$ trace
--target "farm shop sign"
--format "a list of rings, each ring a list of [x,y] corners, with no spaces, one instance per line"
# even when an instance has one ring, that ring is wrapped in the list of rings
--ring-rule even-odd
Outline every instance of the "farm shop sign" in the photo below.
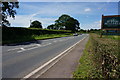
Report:
[[[120,15],[108,16],[103,16],[102,14],[102,29],[108,29],[109,28],[114,29],[112,28],[116,29],[114,28],[118,29],[119,28],[120,30]]]
[[[102,14],[102,24],[101,22],[102,26],[101,24],[102,34],[100,35],[120,35],[120,15],[107,16],[103,16]]]
[[[116,26],[120,25],[120,21],[116,19],[109,19],[111,20],[107,20],[104,25],[108,26],[112,26],[110,27],[115,26]]]

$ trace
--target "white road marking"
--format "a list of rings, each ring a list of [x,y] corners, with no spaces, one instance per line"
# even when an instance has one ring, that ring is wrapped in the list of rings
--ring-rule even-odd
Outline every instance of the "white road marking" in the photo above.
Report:
[[[26,50],[24,48],[20,48],[22,50]]]
[[[6,51],[11,51],[16,50],[21,48],[15,48],[13,49],[9,49]]]
[[[34,44],[30,45],[17,48],[11,49],[6,50],[8,51],[13,51],[19,49],[23,49],[23,48],[35,46],[37,44]]]
[[[56,40],[52,42],[57,42],[57,40]]]
[[[23,78],[22,80],[29,78],[36,73],[46,66],[52,62],[56,59],[58,58],[66,52],[71,49],[79,43],[87,37],[84,37],[84,38],[73,45],[71,46],[67,49],[58,55],[47,62],[33,71],[24,77]],[[54,62],[54,64],[55,64],[55,63]],[[52,66],[53,66],[53,65],[52,64]],[[48,69],[47,68],[47,70],[48,70]]]
[[[47,44],[41,46],[46,46],[51,44],[53,43],[49,43]]]
[[[31,50],[37,48],[49,45],[52,43],[47,43],[49,44],[41,45],[37,44],[37,47],[34,47],[22,50],[16,52],[19,53],[25,51]]]

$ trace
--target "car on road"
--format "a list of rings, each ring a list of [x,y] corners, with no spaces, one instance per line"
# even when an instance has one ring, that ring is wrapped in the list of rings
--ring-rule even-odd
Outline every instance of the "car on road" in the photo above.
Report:
[[[78,33],[74,33],[73,36],[78,36]]]

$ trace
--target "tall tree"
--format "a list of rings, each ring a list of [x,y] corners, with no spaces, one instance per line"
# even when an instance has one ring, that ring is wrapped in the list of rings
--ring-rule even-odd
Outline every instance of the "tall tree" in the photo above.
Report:
[[[40,22],[36,20],[37,21],[33,21],[30,25],[30,28],[42,28],[42,26],[41,22]]]
[[[0,15],[2,15],[2,22],[1,23],[3,27],[11,26],[10,25],[10,24],[8,20],[7,19],[8,16],[14,18],[15,18],[16,10],[14,9],[19,8],[19,2],[2,2],[1,4],[2,8],[2,12],[1,10]]]
[[[80,29],[79,24],[81,24],[77,21],[79,20],[73,19],[75,18],[68,16],[70,15],[63,14],[65,15],[60,16],[58,20],[55,21],[56,30],[57,29],[64,29],[74,31],[78,31],[76,30]]]

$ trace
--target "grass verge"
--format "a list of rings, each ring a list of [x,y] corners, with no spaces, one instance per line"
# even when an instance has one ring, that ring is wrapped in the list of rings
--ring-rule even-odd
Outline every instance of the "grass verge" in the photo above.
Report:
[[[72,36],[72,34],[70,33],[67,33],[63,34],[51,34],[39,35],[25,36],[15,36],[14,39],[6,40],[2,41],[3,46],[4,44],[8,44],[17,43],[30,41],[39,40],[50,39],[54,38],[65,37]]]
[[[93,54],[90,53],[91,49],[91,42],[89,39],[88,41],[85,48],[83,52],[83,54],[79,61],[80,63],[78,67],[74,73],[73,74],[73,78],[75,78],[77,80],[82,78],[82,79],[86,80],[90,78],[97,78],[99,76],[100,78],[100,75],[96,74],[97,73],[95,69],[96,69],[94,63],[92,59],[93,58]]]

